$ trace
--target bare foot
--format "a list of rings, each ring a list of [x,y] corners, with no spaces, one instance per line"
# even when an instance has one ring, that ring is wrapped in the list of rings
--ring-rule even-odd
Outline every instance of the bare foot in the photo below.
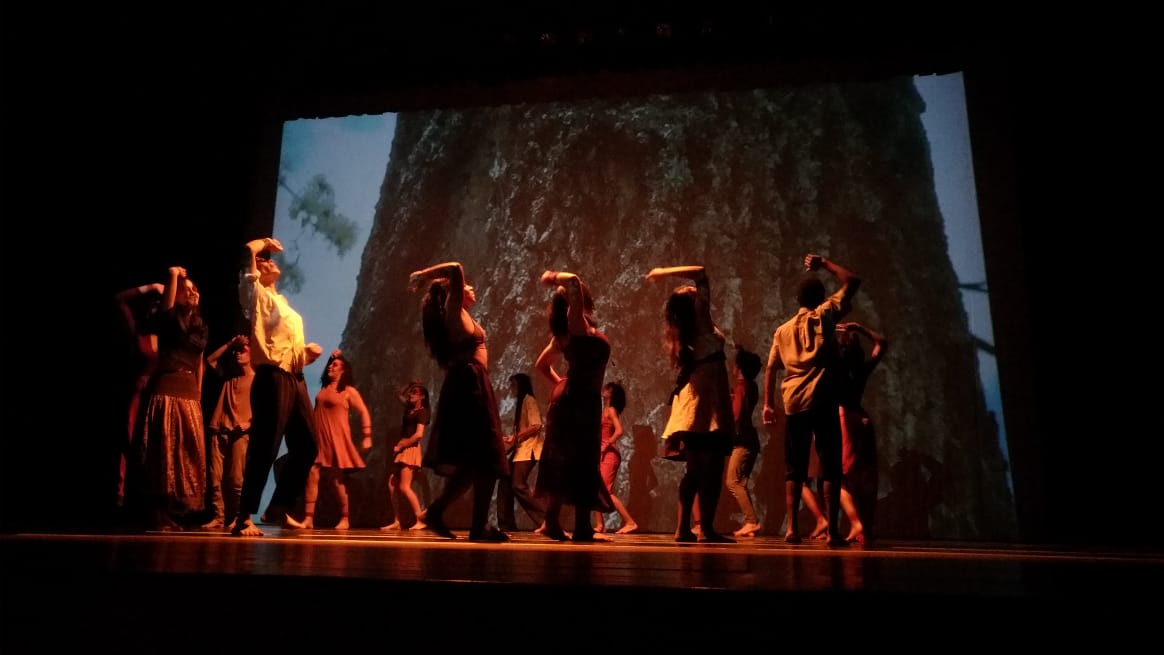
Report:
[[[639,526],[634,521],[626,523],[617,530],[615,534],[627,534],[637,531]]]
[[[588,533],[586,533],[575,531],[571,538],[573,542],[610,542],[613,540],[609,536],[592,531]]]
[[[760,525],[758,523],[746,522],[743,526],[734,532],[732,536],[739,537],[754,537],[756,533],[760,529]]]
[[[534,534],[545,534],[547,529],[546,523],[543,521],[540,526],[533,531]]]
[[[824,518],[817,521],[816,526],[809,536],[809,540],[824,540],[828,538],[828,522]]]
[[[570,536],[560,528],[554,528],[544,524],[538,529],[541,531],[535,531],[551,539],[558,541],[566,541],[570,539]]]
[[[427,526],[424,522],[417,520],[413,525],[408,528],[408,530],[413,531],[426,530]],[[397,523],[395,529],[399,529],[399,524]]]
[[[253,537],[263,536],[264,534],[249,518],[235,522],[231,532],[232,536]]]
[[[304,522],[299,522],[289,514],[286,514],[282,523],[282,527],[286,529],[309,529],[313,527],[313,521],[311,517],[307,517]]]
[[[401,530],[402,527],[399,521],[394,521],[393,523],[380,527],[379,530],[387,532],[392,531]],[[416,525],[422,525],[424,524],[418,521]],[[417,529],[423,529],[422,527]]]
[[[595,525],[592,530],[596,533],[605,533],[605,525],[600,523],[601,524]]]
[[[225,521],[221,518],[215,518],[201,525],[200,527],[205,530],[220,529],[225,527]]]
[[[338,530],[348,530],[350,527],[349,519],[343,516],[333,529]]]

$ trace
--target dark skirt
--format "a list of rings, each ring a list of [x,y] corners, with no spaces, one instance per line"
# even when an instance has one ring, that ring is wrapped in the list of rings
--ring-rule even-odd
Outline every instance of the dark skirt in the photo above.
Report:
[[[497,404],[487,370],[476,361],[467,363],[453,363],[448,369],[441,387],[428,444],[422,462],[424,466],[443,476],[449,476],[464,468],[500,476],[509,474]]]
[[[565,377],[555,388],[547,408],[545,427],[545,439],[536,484],[536,493],[541,496],[558,496],[564,503],[609,513],[614,509],[609,490],[603,480],[600,467],[601,445],[601,422],[602,400],[600,394],[570,388]]]

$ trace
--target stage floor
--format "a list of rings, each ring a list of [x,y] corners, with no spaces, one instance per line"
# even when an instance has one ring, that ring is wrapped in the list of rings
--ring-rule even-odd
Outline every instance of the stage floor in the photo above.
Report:
[[[349,639],[383,634],[371,625],[409,625],[394,638],[475,643],[490,625],[498,629],[528,614],[541,627],[581,620],[598,634],[620,628],[706,636],[741,625],[773,631],[792,621],[799,628],[834,627],[829,617],[841,612],[850,628],[879,611],[966,630],[966,638],[985,637],[972,626],[986,615],[991,630],[1011,624],[1017,629],[1040,625],[1065,638],[1100,626],[1094,620],[1109,615],[1120,638],[1130,637],[1149,625],[1131,621],[1133,611],[1160,607],[1151,597],[1164,586],[1164,553],[1001,544],[881,541],[876,548],[831,548],[818,541],[794,545],[767,535],[730,544],[676,544],[670,534],[612,535],[609,543],[574,544],[519,531],[505,544],[471,543],[463,530],[455,541],[428,532],[360,530],[287,530],[264,525],[265,537],[242,538],[215,531],[127,534],[11,534],[0,536],[3,559],[3,644],[19,648],[36,642],[44,629],[65,640],[83,633],[128,652],[173,652],[195,644],[165,640],[175,620],[188,639],[196,639],[196,625],[212,624],[215,634],[239,639],[253,629],[267,636],[272,628],[341,638],[346,625],[358,630]]]

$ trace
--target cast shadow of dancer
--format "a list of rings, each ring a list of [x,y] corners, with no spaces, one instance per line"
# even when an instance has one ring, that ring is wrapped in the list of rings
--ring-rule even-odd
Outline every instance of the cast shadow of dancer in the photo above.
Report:
[[[658,449],[658,440],[650,426],[644,425],[635,425],[631,428],[633,443],[633,452],[627,465],[629,491],[625,505],[629,514],[639,518],[640,531],[649,532],[659,531],[654,524],[652,510],[652,492],[659,484],[652,465],[652,461]]]
[[[884,535],[902,539],[927,539],[931,537],[930,518],[932,511],[944,502],[950,482],[950,474],[944,464],[926,453],[902,447],[898,452],[899,461],[889,469],[889,484],[891,490],[887,496],[878,501],[877,528]]]
[[[784,412],[781,406],[776,406],[776,419],[770,424],[758,423],[757,428],[763,430],[767,437],[757,462],[757,471],[753,476],[752,494],[756,512],[762,527],[760,533],[784,534],[787,510],[785,500],[785,456],[784,452],[785,430]]]

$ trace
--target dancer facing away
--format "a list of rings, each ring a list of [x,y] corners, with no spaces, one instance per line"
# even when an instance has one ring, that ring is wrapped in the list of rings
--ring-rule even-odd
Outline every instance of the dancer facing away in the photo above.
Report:
[[[748,490],[748,481],[761,448],[758,433],[752,419],[755,408],[759,400],[759,389],[756,378],[762,367],[762,360],[758,354],[739,346],[735,355],[734,382],[732,393],[732,403],[736,429],[733,445],[727,468],[726,485],[739,506],[744,522],[742,526],[732,534],[736,537],[754,537],[761,527]]]
[[[513,506],[515,500],[520,504],[535,526],[541,526],[545,518],[545,508],[542,502],[532,491],[529,481],[534,468],[542,457],[544,442],[543,428],[540,413],[530,377],[524,373],[517,373],[510,376],[509,381],[510,393],[516,398],[513,433],[505,436],[507,447],[510,451],[511,477],[499,479],[497,495],[497,512],[499,525],[504,529],[517,530]]]
[[[409,281],[409,288],[417,292],[429,282],[422,304],[422,329],[430,354],[445,374],[423,464],[446,479],[444,488],[425,513],[424,520],[430,530],[449,539],[457,538],[444,521],[444,512],[453,501],[472,489],[472,515],[469,537],[470,541],[503,542],[510,540],[505,533],[487,524],[493,489],[498,478],[509,473],[495,395],[489,376],[486,333],[469,312],[476,302],[476,291],[466,280],[460,262],[447,262],[412,272]]]
[[[862,398],[869,376],[887,352],[888,340],[881,334],[857,322],[847,322],[836,325],[836,335],[840,368],[840,402],[839,406],[842,434],[842,468],[841,503],[850,523],[850,530],[846,538],[849,542],[872,546],[874,541],[876,506],[879,482],[875,433],[872,421],[862,405]],[[867,358],[859,336],[867,337],[874,344]]]
[[[604,482],[610,495],[613,506],[622,519],[622,525],[615,533],[620,534],[632,533],[638,529],[638,525],[620,499],[614,494],[613,487],[622,458],[617,443],[624,432],[620,418],[622,412],[626,406],[626,391],[620,382],[611,382],[603,385],[602,398],[603,402],[601,442],[600,447],[600,471]],[[595,512],[595,531],[601,533],[605,532],[605,523],[601,513]]]
[[[394,520],[391,524],[381,527],[382,531],[398,530],[402,528],[400,520],[401,496],[407,502],[417,520],[408,529],[413,530],[423,530],[428,527],[421,519],[424,513],[412,485],[414,474],[422,465],[421,441],[431,416],[429,392],[419,381],[415,380],[404,386],[398,397],[404,408],[400,439],[393,447],[394,460],[391,465],[392,469],[388,479],[390,498],[392,505]]]
[[[266,513],[270,520],[281,521],[288,527],[300,526],[286,512],[305,489],[307,478],[318,453],[314,412],[302,370],[323,354],[319,344],[305,342],[303,319],[275,288],[282,271],[270,255],[284,250],[279,240],[269,237],[250,241],[246,244],[240,277],[239,296],[243,316],[250,324],[251,359],[255,372],[251,395],[252,426],[238,516],[232,527],[232,534],[245,537],[262,536],[262,532],[253,522],[252,517],[258,510],[269,473],[284,438],[287,446],[287,463],[278,470],[275,489]]]
[[[208,496],[213,513],[211,519],[201,527],[207,529],[223,528],[237,519],[251,424],[250,394],[255,374],[250,361],[249,338],[245,335],[237,335],[207,356],[206,361],[209,368],[217,373],[223,380],[208,426],[209,489]]]
[[[838,319],[850,311],[852,299],[860,286],[861,280],[847,269],[819,255],[807,254],[803,261],[808,273],[824,268],[842,283],[833,294],[826,296],[825,287],[816,275],[806,275],[798,285],[798,313],[775,329],[766,368],[763,419],[766,424],[775,419],[776,385],[780,370],[785,371],[780,385],[786,418],[785,442],[786,478],[785,486],[788,526],[785,538],[789,543],[799,543],[801,539],[797,523],[803,488],[807,473],[810,452],[814,439],[821,465],[830,546],[845,546],[849,543],[839,534],[840,492],[842,473],[842,445],[836,385],[826,378],[827,367],[836,365],[835,327]]]
[[[133,365],[133,375],[129,389],[127,429],[120,444],[117,498],[117,507],[123,507],[125,498],[126,457],[128,448],[134,436],[136,419],[151,376],[156,367],[158,351],[157,336],[152,325],[166,287],[158,282],[129,288],[118,293],[115,297],[132,345],[129,355]]]
[[[670,414],[663,434],[665,458],[686,462],[686,471],[679,484],[678,523],[675,540],[681,542],[734,542],[714,529],[714,520],[723,482],[725,460],[731,451],[735,429],[724,347],[726,339],[712,320],[709,279],[703,266],[678,266],[651,269],[646,280],[655,281],[674,276],[690,279],[695,284],[678,286],[671,294],[665,305],[665,339],[671,364],[679,370],[676,388],[672,395]],[[697,495],[700,508],[701,534],[697,536],[690,527]]]
[[[205,429],[201,400],[204,352],[209,331],[200,313],[200,293],[183,267],[170,267],[161,305],[155,324],[158,349],[156,366],[145,390],[127,460],[126,503],[138,517],[146,519],[148,527],[159,530],[178,530],[204,508],[206,484]]]
[[[359,450],[368,451],[372,445],[372,425],[370,412],[354,384],[354,373],[352,365],[343,354],[338,348],[331,353],[321,377],[321,388],[316,397],[315,410],[318,454],[309,474],[305,492],[305,517],[300,527],[314,529],[314,516],[321,477],[328,477],[339,504],[341,517],[333,529],[349,530],[349,500],[346,477],[351,472],[365,468],[365,463],[352,440],[351,429],[351,412],[355,413],[360,419],[362,438]]]
[[[606,366],[610,356],[610,343],[595,326],[592,318],[593,300],[581,279],[569,272],[544,271],[540,279],[541,283],[555,288],[548,310],[551,339],[535,362],[535,368],[554,386],[547,406],[543,455],[536,485],[538,495],[548,498],[544,534],[553,539],[580,542],[608,541],[609,537],[597,535],[591,523],[591,511],[610,512],[614,506],[599,469],[602,410],[602,389]],[[574,532],[568,536],[561,526],[560,515],[564,504],[574,506]],[[553,363],[563,357],[568,365],[567,377],[563,377],[554,370]]]

